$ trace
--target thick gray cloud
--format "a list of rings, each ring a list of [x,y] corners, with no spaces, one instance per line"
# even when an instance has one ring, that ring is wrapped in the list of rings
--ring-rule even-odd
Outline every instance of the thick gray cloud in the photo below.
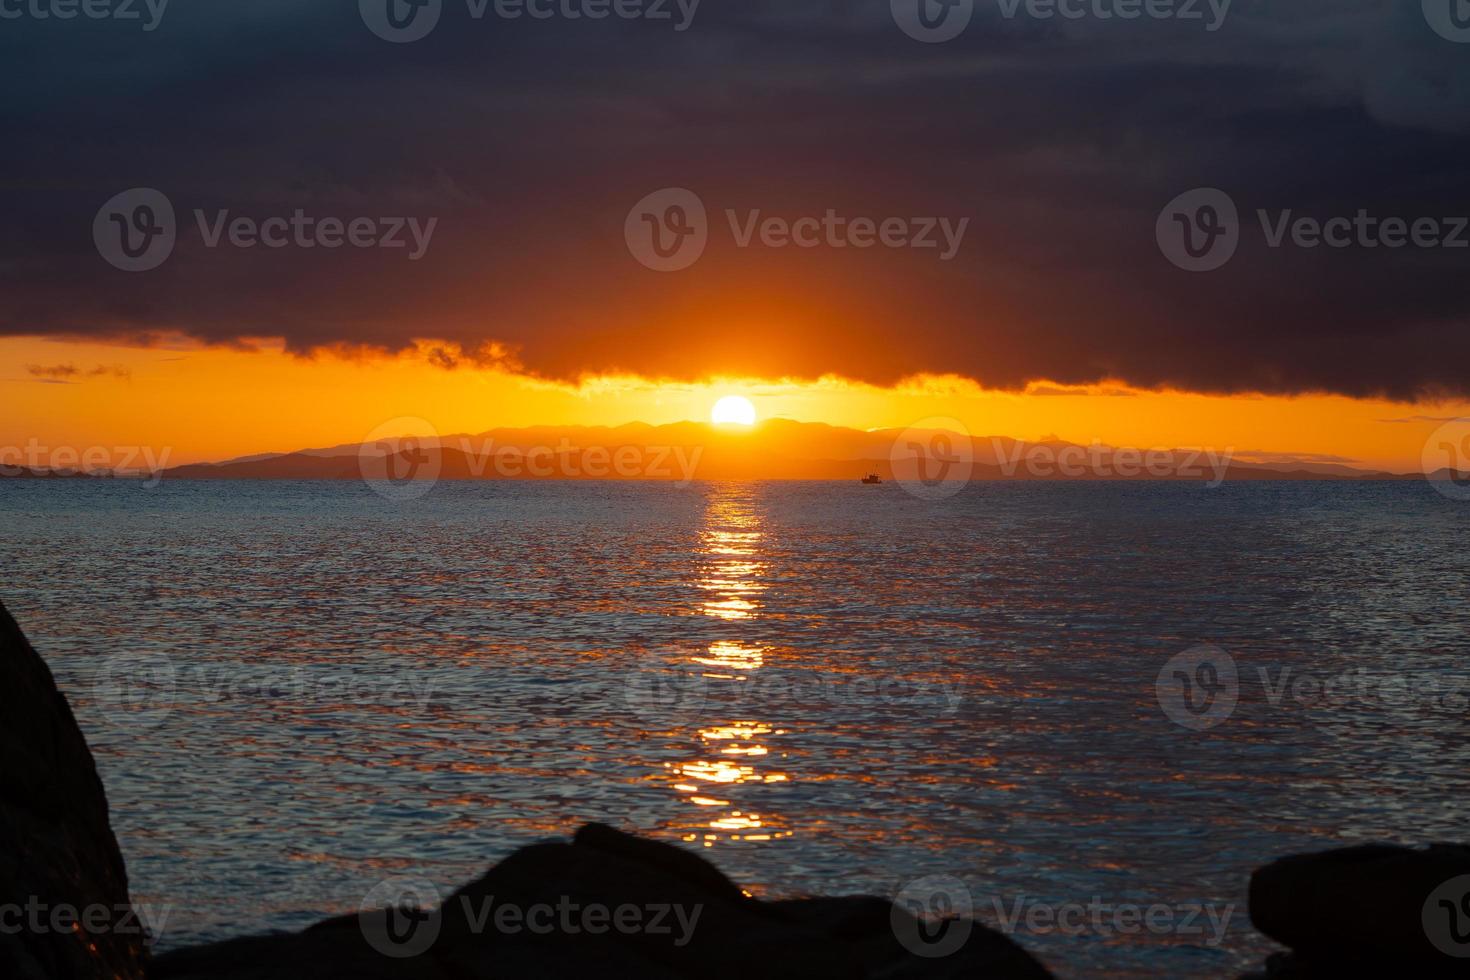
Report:
[[[0,332],[139,336],[177,330],[211,341],[280,334],[297,350],[344,342],[396,348],[417,337],[508,345],[526,370],[563,377],[613,368],[689,378],[711,371],[817,375],[831,371],[885,383],[917,371],[962,373],[992,384],[1115,378],[1209,391],[1470,392],[1469,248],[1270,248],[1257,209],[1307,216],[1450,217],[1469,214],[1470,46],[1439,36],[1415,0],[1235,1],[1218,31],[1199,22],[1039,19],[981,0],[968,30],[947,44],[918,44],[896,27],[888,0],[704,0],[687,31],[654,20],[473,19],[466,0],[447,0],[437,29],[418,43],[389,45],[366,29],[355,3],[320,0],[174,0],[155,31],[116,21],[10,19],[0,31],[0,67],[10,96],[0,108],[1,154]],[[952,263],[920,250],[736,247],[724,213],[970,218],[963,248]],[[394,249],[207,248],[192,211],[267,218],[301,209],[319,217],[438,217],[430,248],[419,262]],[[694,189],[711,212],[711,245],[695,267],[662,275],[638,266],[623,243],[624,220],[635,201],[664,186]],[[1230,264],[1212,273],[1186,273],[1166,261],[1154,237],[1157,215],[1169,200],[1196,186],[1227,190],[1242,215],[1242,244]],[[108,266],[92,243],[93,218],[104,201],[133,186],[163,190],[179,214],[178,246],[160,269],[131,275]]]

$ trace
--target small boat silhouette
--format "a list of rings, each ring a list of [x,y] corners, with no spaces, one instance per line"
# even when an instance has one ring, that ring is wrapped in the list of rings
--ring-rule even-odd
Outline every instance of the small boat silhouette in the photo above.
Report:
[[[865,485],[878,485],[883,483],[883,481],[879,475],[875,473],[871,473],[863,478],[862,483]]]

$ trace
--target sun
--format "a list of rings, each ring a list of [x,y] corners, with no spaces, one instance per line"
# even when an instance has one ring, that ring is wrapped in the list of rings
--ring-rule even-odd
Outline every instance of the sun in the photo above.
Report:
[[[714,425],[728,425],[753,426],[756,421],[756,409],[750,400],[742,396],[730,396],[720,399],[712,410],[711,419]]]

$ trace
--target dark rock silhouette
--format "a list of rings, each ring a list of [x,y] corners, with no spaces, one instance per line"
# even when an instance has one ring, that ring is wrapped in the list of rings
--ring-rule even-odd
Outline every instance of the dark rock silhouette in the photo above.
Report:
[[[291,936],[236,940],[159,957],[149,975],[156,980],[254,980],[296,974],[320,980],[372,980],[379,977],[432,978],[600,977],[605,978],[864,978],[1045,978],[1051,975],[1014,942],[975,923],[958,951],[936,959],[914,955],[896,938],[893,903],[880,898],[839,898],[765,902],[750,898],[701,857],[673,846],[640,839],[601,825],[588,825],[569,843],[545,843],[521,849],[445,901],[437,918],[421,917],[419,927],[429,932],[405,941],[405,950],[421,938],[433,938],[417,955],[397,960],[375,950],[368,936],[387,936],[386,913],[344,916]],[[536,935],[519,923],[504,932],[494,923],[494,908],[555,908],[560,906],[651,909],[666,905],[699,912],[695,928],[685,931],[671,915],[668,934],[610,929],[600,936],[547,919],[551,931]]]
[[[1371,845],[1284,858],[1254,872],[1250,887],[1250,916],[1255,927],[1293,952],[1274,958],[1269,976],[1305,980],[1359,976],[1400,976],[1420,978],[1470,977],[1470,847],[1441,845],[1419,850],[1387,845]]]
[[[109,823],[106,797],[87,744],[46,663],[37,655],[5,608],[0,605],[0,759],[0,906],[19,909],[22,927],[15,932],[15,915],[0,933],[0,976],[8,980],[67,980],[85,978],[136,980],[143,976],[144,937],[141,925],[131,914],[124,862]]]

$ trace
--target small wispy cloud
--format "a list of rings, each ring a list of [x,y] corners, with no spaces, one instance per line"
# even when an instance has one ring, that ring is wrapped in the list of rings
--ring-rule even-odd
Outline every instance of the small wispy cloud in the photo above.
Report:
[[[1359,463],[1357,459],[1340,455],[1304,452],[1292,452],[1257,450],[1236,450],[1233,454],[1236,458],[1259,463],[1307,463],[1353,465]]]
[[[72,378],[79,374],[79,370],[73,365],[65,364],[47,366],[43,365],[27,365],[26,370],[32,377],[53,380],[62,380]]]
[[[1459,421],[1458,417],[1452,416],[1444,417],[1419,415],[1401,418],[1381,419],[1377,421],[1386,424],[1411,424],[1434,423],[1445,423]]]
[[[26,371],[32,378],[44,383],[57,383],[74,384],[78,378],[113,378],[121,380],[131,380],[131,371],[120,365],[100,365],[85,371],[72,364],[40,365],[26,365]]]

